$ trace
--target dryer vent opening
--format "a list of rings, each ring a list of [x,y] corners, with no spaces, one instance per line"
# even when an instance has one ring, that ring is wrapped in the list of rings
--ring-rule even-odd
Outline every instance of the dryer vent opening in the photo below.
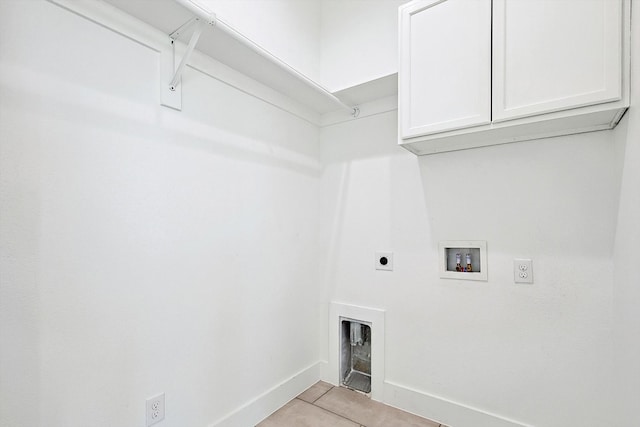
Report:
[[[360,321],[341,319],[341,348],[340,375],[341,385],[367,394],[371,392],[371,329],[370,325]]]

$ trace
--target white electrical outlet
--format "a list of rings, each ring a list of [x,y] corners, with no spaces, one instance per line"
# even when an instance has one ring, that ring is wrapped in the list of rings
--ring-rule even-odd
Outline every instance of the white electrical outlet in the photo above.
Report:
[[[166,394],[162,393],[146,400],[146,426],[150,426],[155,424],[161,421],[165,418],[165,395]]]
[[[532,259],[514,259],[514,283],[525,283],[529,284],[533,283],[533,276]]]
[[[382,270],[393,271],[393,252],[375,252],[375,268],[378,270]]]

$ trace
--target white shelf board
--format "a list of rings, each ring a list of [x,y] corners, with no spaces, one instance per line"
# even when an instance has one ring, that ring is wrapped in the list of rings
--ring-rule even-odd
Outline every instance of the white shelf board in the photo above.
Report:
[[[357,118],[362,118],[380,114],[397,110],[398,106],[398,76],[396,72],[385,76],[362,83],[332,93],[348,105],[357,105],[360,111]],[[320,124],[322,126],[328,126],[352,120],[354,119],[349,113],[340,110],[322,114]]]
[[[328,91],[273,55],[235,30],[231,29],[233,36],[227,31],[222,31],[208,25],[201,36],[196,49],[222,63],[304,105],[321,114],[344,109],[344,105]],[[172,0],[103,0],[107,3],[164,32],[168,35],[195,16],[192,12]],[[188,32],[181,36],[181,41],[187,41],[192,32]],[[258,54],[257,50],[268,55]],[[229,26],[221,22],[228,30]]]
[[[334,92],[334,95],[344,102],[350,105],[362,105],[383,98],[394,96],[398,94],[398,74],[394,73],[365,82]]]

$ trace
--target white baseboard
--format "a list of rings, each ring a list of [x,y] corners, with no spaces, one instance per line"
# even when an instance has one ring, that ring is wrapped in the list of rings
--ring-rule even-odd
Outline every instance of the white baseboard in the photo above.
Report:
[[[532,427],[531,425],[513,420],[475,408],[420,391],[389,381],[384,381],[384,390],[381,402],[397,408],[451,427]],[[328,361],[319,361],[318,364],[321,380],[336,385]]]
[[[452,427],[532,427],[531,425],[513,420],[475,408],[389,381],[384,381],[382,399],[374,399],[391,406],[440,423]],[[337,386],[328,361],[319,361],[272,388],[210,425],[209,427],[241,427],[254,426],[311,386],[320,380]]]
[[[385,380],[384,389],[384,398],[383,403],[452,427],[531,427],[531,426],[455,402],[391,382]]]
[[[280,408],[288,402],[320,380],[321,370],[321,361],[306,368],[284,381],[251,400],[245,404],[210,425],[209,427],[241,427],[254,426]]]
[[[326,382],[335,386],[339,386],[338,385],[329,369],[329,362],[325,360],[321,360],[323,361],[318,362],[318,364],[320,368],[320,379],[325,382]]]

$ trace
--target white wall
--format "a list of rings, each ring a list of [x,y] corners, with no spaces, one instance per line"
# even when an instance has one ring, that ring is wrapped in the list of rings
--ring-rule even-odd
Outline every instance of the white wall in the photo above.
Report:
[[[397,72],[397,11],[399,6],[409,0],[200,0],[200,2],[248,37],[307,76],[334,92]]]
[[[158,106],[158,53],[46,2],[0,1],[0,426],[142,426],[144,398],[161,391],[167,392],[167,426],[208,425],[327,355],[326,303],[333,300],[386,309],[386,379],[409,388],[537,426],[626,426],[639,424],[633,408],[638,396],[638,274],[631,270],[639,237],[638,117],[633,107],[616,131],[564,137],[418,158],[396,146],[395,112],[323,128],[320,138],[316,127],[188,68],[181,114]],[[335,90],[395,71],[395,10],[397,1],[323,1],[322,18],[345,14],[323,26],[323,62],[336,68],[323,68],[323,82]],[[281,1],[298,21],[276,14],[267,18],[295,26],[276,34],[256,15],[240,13],[250,2],[219,2],[211,9],[314,78],[313,36],[301,37],[296,60],[276,50],[288,31],[314,32],[313,5]],[[440,280],[437,275],[437,241],[446,239],[480,239],[489,241],[489,282],[481,283]],[[535,285],[512,284],[512,259],[534,258]],[[395,272],[377,272],[372,268],[375,250],[395,251]],[[362,51],[378,59],[363,64]],[[325,255],[318,275],[318,254]]]
[[[201,4],[206,6],[239,31],[308,77],[317,81],[320,79],[320,0],[199,0]]]
[[[640,240],[640,193],[638,116],[635,105],[640,102],[638,85],[633,85],[632,106],[616,130],[416,158],[396,147],[396,117],[391,113],[325,128],[322,132],[324,244],[326,255],[323,277],[327,302],[332,300],[386,309],[386,379],[412,390],[534,426],[628,426],[640,424],[637,405],[640,394],[640,345],[637,340],[640,298],[636,248]],[[437,278],[437,242],[446,239],[483,239],[489,244],[489,279],[488,283],[459,282]],[[534,259],[535,284],[531,287],[512,284],[512,259],[526,256]],[[377,250],[394,250],[396,269],[392,274],[373,270],[373,253]],[[632,49],[634,71],[640,52],[640,35],[634,31]],[[361,33],[344,25],[341,40],[357,39]],[[339,16],[339,2],[324,0],[323,15],[334,6]],[[351,81],[368,80],[367,71],[361,70]],[[634,8],[633,22],[640,21],[640,8]],[[352,64],[348,60],[335,66],[337,80],[339,67]],[[327,331],[320,338],[326,352]],[[328,46],[323,25],[323,49]]]
[[[398,40],[398,7],[409,0],[320,0],[322,5],[320,58],[321,64],[321,83],[333,92],[347,88],[397,72]]]
[[[144,426],[144,399],[158,392],[166,392],[167,418],[162,426],[205,426],[213,422],[318,360],[318,286],[316,270],[320,168],[318,164],[318,128],[192,69],[185,70],[182,113],[159,106],[158,53],[45,1],[0,1],[0,426],[22,427]]]
[[[200,2],[248,37],[307,76],[334,92],[397,72],[397,11],[399,6],[409,0],[200,0]]]
[[[617,201],[616,160],[612,132],[602,132],[455,152],[417,158],[396,145],[397,116],[393,112],[324,128],[321,134],[322,159],[325,166],[323,185],[324,246],[327,256],[324,278],[327,300],[386,309],[386,380],[418,391],[530,425],[552,427],[605,425],[611,417],[612,331],[612,253]],[[437,247],[439,240],[486,240],[488,244],[488,283],[439,279]],[[533,258],[535,284],[528,285],[513,284],[513,258]],[[394,272],[374,271],[374,251],[394,251]],[[455,426],[466,427],[452,419],[438,419]]]
[[[616,425],[623,426],[640,425],[640,414],[637,409],[640,398],[640,341],[637,336],[640,323],[640,275],[636,266],[638,262],[638,248],[640,241],[640,114],[638,110],[640,103],[640,84],[632,84],[632,105],[619,125],[615,130],[617,147],[619,151],[621,184],[614,257],[614,353],[616,404]],[[633,31],[632,36],[632,76],[638,76],[640,67],[640,31]],[[635,29],[640,21],[640,8],[634,4],[632,20]]]

